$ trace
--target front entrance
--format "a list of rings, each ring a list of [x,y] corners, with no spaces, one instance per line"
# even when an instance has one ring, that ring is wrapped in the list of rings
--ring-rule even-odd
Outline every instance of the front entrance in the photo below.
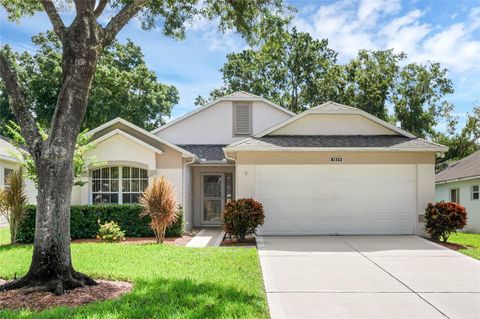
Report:
[[[201,173],[201,214],[202,218],[201,220],[202,224],[208,224],[217,225],[221,223],[221,215],[225,204],[233,198],[233,174],[229,173]]]

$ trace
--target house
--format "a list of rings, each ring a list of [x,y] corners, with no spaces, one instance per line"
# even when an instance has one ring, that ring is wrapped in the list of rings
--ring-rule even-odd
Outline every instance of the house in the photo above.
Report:
[[[328,102],[297,115],[261,97],[243,92],[238,92],[218,99],[152,131],[148,132],[124,120],[117,118],[91,131],[92,140],[97,144],[86,156],[94,156],[104,166],[91,168],[83,178],[86,185],[73,187],[72,204],[134,203],[154,176],[163,175],[175,185],[178,201],[184,208],[187,228],[220,225],[223,205],[233,198],[251,197],[263,203],[266,214],[265,225],[258,230],[262,234],[423,234],[423,214],[425,206],[434,199],[435,154],[445,152],[446,147],[420,139],[359,109],[332,102]]]
[[[480,233],[480,150],[449,166],[444,170],[440,172],[436,175],[436,201],[449,201],[458,203],[466,208],[467,214],[467,225],[465,230],[471,232]]]

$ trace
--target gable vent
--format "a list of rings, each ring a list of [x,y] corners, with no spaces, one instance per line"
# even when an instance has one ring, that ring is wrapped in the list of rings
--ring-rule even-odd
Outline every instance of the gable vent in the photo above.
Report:
[[[233,104],[234,114],[234,135],[252,135],[252,121],[251,117],[252,111],[251,104],[242,104]]]

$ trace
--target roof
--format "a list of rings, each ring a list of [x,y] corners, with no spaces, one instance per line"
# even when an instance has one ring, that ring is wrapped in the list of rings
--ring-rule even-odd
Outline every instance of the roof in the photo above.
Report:
[[[92,138],[92,140],[96,140],[107,134],[112,132],[119,133],[119,129],[120,130],[126,133],[139,140],[145,140],[146,142],[154,147],[159,148],[157,145],[162,144],[171,148],[181,153],[185,157],[194,157],[194,155],[186,150],[178,146],[160,138],[153,134],[121,118],[118,117],[114,119],[88,132],[88,133]]]
[[[436,183],[441,183],[450,181],[480,177],[480,150],[452,164],[442,171],[436,174]]]
[[[201,162],[226,162],[227,160],[222,149],[228,145],[207,144],[209,145],[177,145],[195,155]]]
[[[16,147],[15,143],[12,139],[2,135],[0,135],[0,139],[10,144],[15,147]],[[27,146],[23,145],[18,145],[18,149],[19,148],[23,150],[28,152],[28,150]]]
[[[445,151],[445,147],[419,138],[411,138],[403,136],[389,135],[316,135],[312,136],[290,135],[278,135],[274,136],[254,137],[229,145],[226,150],[236,151],[241,150],[256,151],[265,150],[265,151],[290,149],[295,150],[330,150],[334,149],[357,150],[377,150],[408,151]]]
[[[188,118],[199,112],[200,112],[222,101],[258,101],[263,102],[279,110],[292,116],[296,114],[262,97],[249,93],[243,91],[239,91],[219,98],[204,105],[195,109],[192,111],[165,124],[151,131],[152,134],[156,134],[156,133]]]
[[[412,138],[415,138],[415,136],[399,128],[376,117],[360,109],[345,105],[334,102],[328,101],[316,107],[314,107],[299,114],[270,128],[255,135],[257,137],[262,137],[274,132],[275,131],[310,114],[331,114],[346,115],[344,114],[353,115],[360,115],[387,128],[392,131],[404,136]]]

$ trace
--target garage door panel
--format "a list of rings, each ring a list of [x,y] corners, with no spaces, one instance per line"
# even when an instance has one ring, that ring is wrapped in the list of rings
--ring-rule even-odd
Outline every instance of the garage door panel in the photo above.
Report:
[[[266,215],[265,225],[258,232],[265,234],[412,234],[414,230],[416,193],[415,165],[271,165],[256,165],[256,198],[264,204]]]

